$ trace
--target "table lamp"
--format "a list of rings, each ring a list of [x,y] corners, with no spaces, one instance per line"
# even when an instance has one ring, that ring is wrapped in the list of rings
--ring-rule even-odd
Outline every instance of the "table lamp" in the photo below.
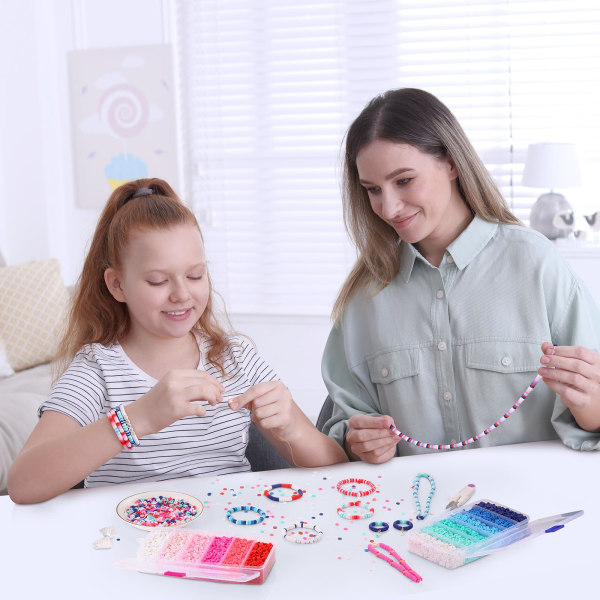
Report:
[[[555,216],[558,212],[573,211],[572,207],[563,195],[555,192],[556,188],[574,187],[580,185],[580,175],[575,145],[567,143],[536,143],[528,146],[522,181],[523,186],[551,189],[549,193],[542,194],[533,205],[530,214],[530,226],[543,234],[550,239],[569,236],[570,228],[558,228],[552,223]]]

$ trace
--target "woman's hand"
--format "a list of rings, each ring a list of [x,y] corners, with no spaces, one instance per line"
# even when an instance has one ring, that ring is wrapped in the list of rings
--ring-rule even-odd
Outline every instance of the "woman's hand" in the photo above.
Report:
[[[346,450],[351,457],[368,463],[379,464],[386,462],[395,456],[396,446],[400,438],[389,429],[393,422],[391,416],[372,416],[361,414],[356,414],[349,419],[349,430],[345,439]]]
[[[269,381],[259,383],[249,389],[241,395],[230,401],[230,408],[234,411],[244,407],[252,412],[252,420],[262,429],[269,431],[281,440],[291,442],[295,437],[296,430],[294,416],[296,407],[289,389],[280,381]]]
[[[222,395],[224,388],[217,379],[205,372],[193,369],[188,370],[171,370],[148,392],[136,401],[127,406],[127,413],[130,419],[132,426],[138,437],[158,432],[178,420],[188,416],[204,416],[206,412],[204,402],[214,406],[223,399]]]
[[[594,431],[600,428],[600,354],[584,347],[576,346],[556,346],[547,342],[541,345],[543,354],[540,360],[543,366],[539,369],[539,373],[543,378],[544,383],[559,395],[564,403],[571,411],[581,427],[590,431]]]

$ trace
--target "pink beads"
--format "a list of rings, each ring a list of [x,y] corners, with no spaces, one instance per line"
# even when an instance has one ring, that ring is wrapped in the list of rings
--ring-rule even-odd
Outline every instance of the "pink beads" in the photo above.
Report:
[[[232,537],[221,536],[219,537],[215,537],[212,543],[203,558],[203,562],[208,563],[219,563],[225,554],[233,539]]]

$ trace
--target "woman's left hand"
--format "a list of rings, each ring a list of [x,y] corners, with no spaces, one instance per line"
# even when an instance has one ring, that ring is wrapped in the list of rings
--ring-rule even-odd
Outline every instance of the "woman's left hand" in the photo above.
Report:
[[[252,412],[252,420],[263,429],[270,430],[282,440],[286,440],[290,435],[293,425],[293,416],[295,405],[290,390],[280,381],[270,381],[256,384],[241,395],[230,401],[230,406],[234,411],[244,407]]]
[[[573,411],[576,418],[582,427],[587,428],[580,422],[579,413],[583,416],[589,411],[596,414],[600,414],[600,354],[584,347],[576,346],[556,346],[547,342],[542,345],[543,356],[540,361],[543,365],[538,372],[543,378],[544,383],[559,395],[567,407]],[[592,416],[592,421],[596,420]]]

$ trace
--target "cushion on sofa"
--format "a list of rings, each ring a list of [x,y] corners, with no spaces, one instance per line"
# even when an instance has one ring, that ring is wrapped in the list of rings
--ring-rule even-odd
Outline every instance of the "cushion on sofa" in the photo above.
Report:
[[[61,278],[59,264],[56,258],[0,267],[0,335],[4,340],[9,363],[14,370],[18,371],[47,362],[53,357],[68,309],[69,294]]]

